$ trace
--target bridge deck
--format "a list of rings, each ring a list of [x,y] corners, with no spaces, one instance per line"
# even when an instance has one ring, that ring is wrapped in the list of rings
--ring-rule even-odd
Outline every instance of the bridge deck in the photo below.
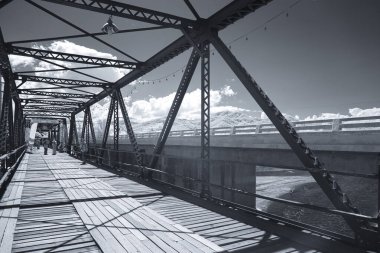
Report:
[[[258,227],[252,226],[184,201],[156,190],[90,165],[81,165],[81,161],[64,154],[43,156],[42,150],[32,154],[26,154],[5,193],[0,203],[0,252],[155,252],[252,252],[318,252],[320,251],[291,240],[287,237]],[[342,245],[341,252],[347,252],[348,248]],[[333,251],[338,252],[335,246]]]

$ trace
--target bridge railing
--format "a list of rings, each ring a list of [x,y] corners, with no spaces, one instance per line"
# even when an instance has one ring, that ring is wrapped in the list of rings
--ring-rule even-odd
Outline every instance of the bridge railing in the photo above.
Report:
[[[380,131],[380,116],[371,116],[369,117],[361,117],[343,118],[319,120],[297,121],[291,123],[298,132],[326,132],[349,131]],[[278,132],[274,125],[269,123],[264,124],[248,125],[228,127],[218,127],[210,129],[210,135],[234,135],[257,134],[270,134]],[[188,130],[175,130],[170,132],[169,137],[176,137],[199,136],[201,135],[201,129],[192,129]],[[136,133],[136,138],[155,138],[159,137],[160,132],[153,131],[155,132],[150,132]],[[119,135],[120,139],[127,139],[128,135]]]
[[[0,158],[0,197],[1,197],[7,184],[8,184],[19,163],[25,152],[27,147],[27,144],[21,146],[6,154],[1,155]]]

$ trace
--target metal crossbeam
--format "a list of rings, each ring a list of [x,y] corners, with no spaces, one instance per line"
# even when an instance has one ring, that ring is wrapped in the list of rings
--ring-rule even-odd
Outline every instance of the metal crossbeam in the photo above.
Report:
[[[188,87],[200,57],[197,50],[193,49],[178,88],[167,117],[164,124],[156,145],[155,145],[149,167],[151,168],[155,168],[159,159],[159,155],[162,151],[168,137],[177,114]],[[147,176],[151,177],[151,171]]]
[[[19,80],[25,82],[29,81],[32,82],[41,82],[51,84],[57,84],[72,85],[84,87],[104,87],[109,84],[103,82],[89,81],[78,80],[70,79],[57,78],[47,77],[28,75],[15,75],[15,80]]]
[[[37,116],[41,117],[48,116],[65,117],[70,117],[71,115],[71,113],[60,112],[56,112],[52,111],[51,112],[47,111],[25,111],[24,114],[26,117],[29,116]]]
[[[8,45],[7,48],[7,52],[10,54],[16,55],[33,57],[38,59],[42,58],[43,59],[49,59],[79,63],[89,64],[103,66],[110,66],[120,68],[134,69],[137,67],[138,63],[131,62],[111,59],[102,58],[73,54],[58,52],[51,51],[39,49],[12,46]]]
[[[48,107],[41,106],[37,106],[29,105],[22,108],[25,110],[43,110],[60,111],[72,111],[77,108],[71,107],[56,107],[46,106]]]
[[[78,106],[82,104],[83,103],[78,102],[74,102],[58,101],[47,100],[35,99],[23,99],[20,101],[27,103],[36,103],[41,104],[58,105],[66,105],[73,106],[71,105]]]
[[[54,3],[88,10],[107,14],[144,22],[159,25],[166,27],[178,28],[186,26],[195,26],[195,21],[185,18],[169,14],[132,5],[114,1],[104,0],[44,0],[46,1]]]
[[[40,39],[23,40],[15,41],[10,41],[6,43],[10,44],[20,44],[36,42],[50,41],[65,40],[70,39],[88,37],[93,36],[97,36],[108,35],[103,32],[100,32],[96,33],[82,34],[76,35],[60,36],[56,37],[52,37]],[[117,32],[118,34],[125,33],[130,33],[144,31],[155,30],[164,29],[167,27],[158,26],[153,27],[137,28],[132,29],[128,29],[120,30]]]
[[[68,110],[67,111],[63,110],[59,111],[49,110],[38,110],[28,109],[23,111],[25,112],[23,113],[32,113],[36,114],[40,112],[45,113],[60,113],[71,114],[72,112]]]
[[[20,90],[17,90],[18,93],[24,95],[33,95],[48,96],[56,98],[92,98],[95,96],[91,95],[82,94],[66,93],[47,92],[41,91],[35,91],[19,89]]]
[[[305,168],[308,168],[310,173],[326,195],[337,209],[348,212],[358,213],[358,211],[352,204],[347,196],[342,190],[334,178],[322,164],[317,157],[298,134],[296,131],[270,99],[256,82],[252,78],[219,37],[216,34],[211,37],[211,41],[214,46],[228,65],[246,88],[251,95],[273,123],[279,132],[303,164]],[[344,217],[348,224],[355,232],[359,232],[362,224],[357,220],[350,217]]]
[[[210,159],[210,51],[209,42],[205,42],[202,46],[201,67],[201,164],[201,176],[203,184],[202,185],[201,194],[203,197],[207,197],[211,196],[210,185],[209,187]]]

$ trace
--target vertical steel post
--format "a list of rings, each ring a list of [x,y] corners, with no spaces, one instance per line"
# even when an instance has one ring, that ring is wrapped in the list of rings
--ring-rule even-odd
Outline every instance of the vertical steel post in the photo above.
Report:
[[[71,154],[72,150],[72,147],[74,139],[74,128],[76,128],[75,115],[76,114],[72,114],[70,120],[69,136],[68,141],[67,153],[70,154]]]
[[[209,185],[210,177],[210,113],[210,53],[209,42],[207,41],[202,44],[201,69],[201,178],[202,182],[201,189],[201,197],[210,197],[211,193]]]
[[[118,100],[116,99],[114,99],[114,112],[113,110],[114,116],[114,149],[117,150],[119,149],[119,125],[118,108]]]
[[[9,132],[8,143],[8,151],[10,151],[14,149],[15,148],[14,137],[14,125],[13,108],[13,101],[14,100],[10,99],[9,104],[8,121]]]
[[[114,151],[115,163],[114,167],[118,167],[119,165],[119,153],[118,151],[119,147],[119,126],[118,107],[118,100],[116,99],[114,99]]]
[[[7,74],[4,74],[3,77],[4,81],[3,98],[3,102],[0,120],[0,154],[4,154],[7,153],[9,144],[8,145],[9,133],[9,107],[11,103],[11,86]]]

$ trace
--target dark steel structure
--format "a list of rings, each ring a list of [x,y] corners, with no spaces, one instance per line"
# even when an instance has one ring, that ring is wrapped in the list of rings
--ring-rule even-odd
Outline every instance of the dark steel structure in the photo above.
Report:
[[[122,116],[133,151],[135,160],[134,164],[139,170],[139,175],[146,179],[153,179],[153,173],[160,172],[157,167],[166,142],[182,102],[199,61],[201,61],[201,155],[201,187],[200,196],[205,199],[213,200],[209,182],[210,164],[210,44],[212,44],[230,68],[236,75],[252,97],[266,114],[334,206],[354,232],[357,243],[363,247],[372,249],[378,247],[378,226],[368,221],[373,219],[362,214],[357,210],[326,168],[262,89],[240,63],[218,35],[223,29],[269,3],[271,0],[235,0],[208,18],[201,19],[189,0],[184,1],[195,17],[194,20],[115,1],[95,0],[44,0],[49,2],[144,22],[158,27],[139,29],[148,30],[167,28],[179,29],[183,35],[143,62],[139,61],[127,54],[122,53],[135,61],[127,61],[108,59],[15,46],[23,41],[6,43],[0,30],[0,53],[1,75],[4,81],[0,126],[0,154],[6,154],[24,145],[24,122],[27,117],[70,117],[70,126],[67,150],[70,154],[81,144],[94,147],[95,152],[91,153],[89,148],[81,151],[93,157],[99,162],[103,160],[113,116],[113,150],[119,150],[119,113]],[[137,142],[129,116],[120,89],[191,48],[192,51],[168,114],[152,154],[148,156],[151,162],[144,164],[144,155]],[[88,67],[114,67],[132,69],[129,73],[114,83],[110,83],[96,77],[97,81],[74,80],[43,76],[14,74],[8,58],[9,54],[32,57],[49,63],[53,60],[65,61],[92,65]],[[101,145],[97,143],[90,107],[106,97],[110,97],[110,105]],[[37,4],[36,1],[27,0],[27,2],[66,23],[83,33],[83,35],[61,36],[60,39],[79,37],[91,37],[99,41],[97,37],[100,33],[89,33]],[[76,114],[84,112],[80,141],[77,133]],[[22,85],[27,82],[35,82],[51,85],[26,89],[22,89]],[[73,93],[42,91],[46,89],[70,89]],[[91,93],[83,89],[88,87],[102,89],[97,93]],[[56,64],[64,69],[81,73],[77,70],[87,67],[69,68]],[[0,8],[6,5],[9,1],[1,1]],[[15,80],[22,82],[16,87]],[[28,41],[44,41],[40,39]],[[13,118],[13,104],[15,113]],[[106,43],[111,48],[116,48]]]

